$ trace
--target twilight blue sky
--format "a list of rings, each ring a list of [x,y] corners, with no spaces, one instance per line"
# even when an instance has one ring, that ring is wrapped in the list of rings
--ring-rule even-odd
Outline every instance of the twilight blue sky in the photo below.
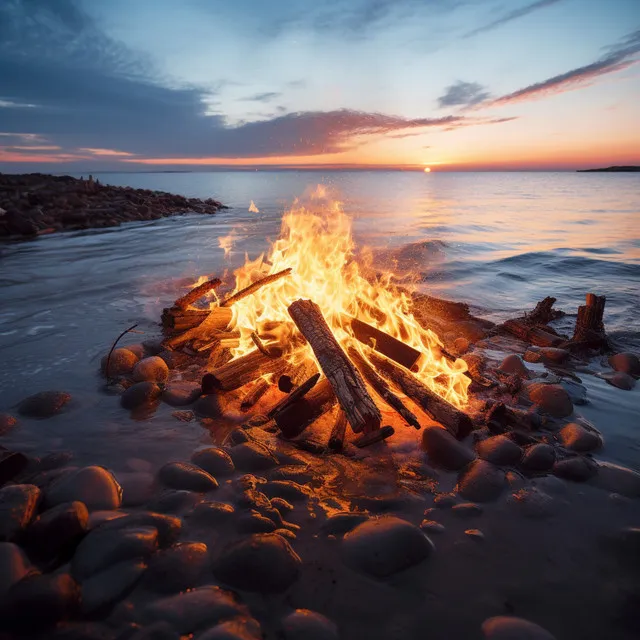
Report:
[[[171,168],[219,165],[336,165],[430,166],[434,168],[564,168],[640,161],[640,0],[278,0],[1,0],[0,5],[0,170],[42,170]]]

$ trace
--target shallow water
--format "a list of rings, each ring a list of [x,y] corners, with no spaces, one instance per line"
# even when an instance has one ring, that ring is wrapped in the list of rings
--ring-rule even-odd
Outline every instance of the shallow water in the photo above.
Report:
[[[173,191],[188,196],[217,198],[232,207],[214,216],[188,216],[124,225],[120,228],[64,233],[21,243],[0,244],[0,410],[6,410],[26,395],[48,388],[61,388],[74,394],[74,410],[48,421],[27,423],[7,440],[7,445],[40,452],[67,447],[84,460],[112,465],[124,456],[141,455],[155,461],[187,454],[207,436],[199,426],[174,421],[167,406],[160,410],[161,417],[149,422],[129,422],[115,398],[95,393],[102,383],[97,374],[99,360],[121,330],[137,322],[146,335],[154,335],[162,307],[169,305],[197,275],[217,273],[240,266],[246,253],[253,258],[267,248],[266,239],[277,238],[281,213],[306,189],[320,183],[331,186],[353,219],[356,242],[374,247],[379,261],[418,270],[426,292],[472,303],[487,317],[505,317],[529,308],[546,295],[558,297],[557,306],[573,313],[588,291],[607,295],[606,325],[609,333],[629,349],[640,347],[640,176],[632,174],[514,173],[503,174],[244,172],[216,172],[212,173],[104,174],[97,177],[106,183]],[[638,467],[640,443],[634,412],[640,392],[619,392],[594,379],[594,400],[588,411],[608,439],[607,456]],[[217,239],[235,230],[232,252],[226,259]],[[613,401],[616,407],[614,425],[605,405]],[[249,201],[254,200],[261,213],[248,213]]]

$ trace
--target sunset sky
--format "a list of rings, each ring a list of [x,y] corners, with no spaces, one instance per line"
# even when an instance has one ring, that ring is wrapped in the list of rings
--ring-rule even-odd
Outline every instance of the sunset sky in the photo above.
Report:
[[[519,169],[571,169],[616,164],[640,164],[640,0],[226,0],[0,0],[0,171],[65,171],[198,169],[219,166],[336,166],[430,167],[435,170]]]

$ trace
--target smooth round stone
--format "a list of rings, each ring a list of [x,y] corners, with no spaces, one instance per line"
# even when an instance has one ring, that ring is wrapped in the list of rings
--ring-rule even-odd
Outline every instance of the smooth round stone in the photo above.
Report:
[[[567,392],[573,404],[579,406],[585,405],[589,403],[586,387],[582,384],[568,378],[561,381],[561,385]]]
[[[195,402],[201,395],[201,386],[197,384],[188,382],[173,382],[166,387],[162,394],[162,400],[171,406],[178,407],[187,406]]]
[[[155,355],[159,355],[164,349],[162,342],[162,339],[149,339],[147,340],[143,340],[141,344],[144,349],[144,354],[150,356]]]
[[[60,413],[71,398],[70,394],[58,391],[45,391],[33,395],[23,400],[18,406],[18,413],[24,416],[36,418],[48,418]]]
[[[209,448],[197,450],[191,457],[191,462],[215,477],[218,476],[225,476],[233,474],[235,470],[235,466],[231,457],[225,450],[219,447],[207,447]]]
[[[640,358],[635,354],[628,352],[622,352],[609,357],[609,364],[615,371],[622,372],[634,376],[640,376]]]
[[[214,418],[218,418],[223,416],[226,408],[226,402],[222,394],[218,393],[211,393],[206,395],[202,395],[196,402],[193,408],[196,414],[203,417]]]
[[[194,507],[187,517],[197,525],[216,525],[229,522],[235,512],[234,506],[224,503],[203,501]]]
[[[85,616],[100,612],[110,607],[123,598],[131,591],[146,570],[146,564],[139,560],[128,560],[114,565],[94,575],[83,582],[82,587],[82,596],[81,611]]]
[[[4,595],[13,585],[21,580],[34,571],[31,566],[28,559],[20,547],[13,543],[7,542],[0,542],[0,602]]]
[[[153,495],[155,484],[155,479],[154,475],[148,472],[120,472],[118,475],[118,481],[122,489],[122,505],[126,507],[139,506],[150,500]]]
[[[329,517],[322,526],[323,532],[327,535],[343,535],[353,529],[357,526],[368,520],[369,516],[363,513],[340,512]]]
[[[596,432],[592,431],[577,423],[569,423],[562,428],[558,434],[558,437],[565,448],[577,452],[585,453],[597,450],[602,446],[602,439]]]
[[[174,593],[192,588],[197,584],[209,563],[209,556],[206,544],[202,543],[190,542],[192,543],[179,543],[169,548],[154,554],[149,561],[148,568],[144,583],[147,589],[160,593]]]
[[[232,430],[228,435],[225,441],[225,444],[229,443],[229,446],[234,446],[243,443],[248,442],[250,439],[245,429],[238,427]]]
[[[308,499],[309,495],[309,491],[305,486],[290,480],[276,480],[267,482],[263,488],[263,492],[268,498],[277,497],[293,502]]]
[[[335,624],[324,616],[316,612],[305,609],[298,609],[285,617],[282,622],[282,627],[284,640],[339,640],[338,630]]]
[[[595,485],[608,491],[613,492],[631,498],[640,498],[640,473],[625,467],[611,463],[605,462],[598,463],[597,472],[593,481]]]
[[[453,506],[451,511],[455,514],[462,517],[470,517],[477,516],[481,515],[483,511],[481,506],[477,504],[473,503],[461,503]]]
[[[101,368],[104,374],[108,377],[115,377],[130,374],[139,360],[139,356],[134,353],[130,350],[126,348],[117,348],[113,350],[109,359],[109,371],[106,371],[108,354],[103,357],[101,363]]]
[[[552,497],[534,487],[535,488],[523,489],[510,496],[508,500],[517,508],[518,512],[526,517],[535,518],[545,518],[554,515],[556,508],[556,504]]]
[[[243,443],[231,448],[228,452],[232,459],[236,468],[241,471],[256,471],[265,470],[277,466],[278,462],[276,458],[266,446],[254,441]]]
[[[482,631],[486,640],[555,640],[555,637],[538,625],[524,619],[510,616],[497,616],[485,620],[482,625]]]
[[[635,387],[636,383],[635,379],[630,375],[624,372],[617,372],[612,375],[607,375],[605,379],[607,383],[619,389],[628,391],[633,389]]]
[[[259,623],[255,619],[243,617],[221,623],[210,629],[198,636],[197,640],[262,640],[263,637]]]
[[[462,496],[471,501],[476,502],[486,502],[494,500],[498,498],[506,487],[507,483],[505,475],[503,471],[491,463],[484,460],[476,460],[464,470],[459,480],[457,489]]]
[[[234,588],[249,591],[265,593],[276,593],[284,591],[297,580],[300,570],[301,560],[285,539],[274,533],[253,534],[248,538],[234,542],[224,548],[213,565],[213,572],[218,579]]]
[[[122,638],[126,638],[126,640],[181,640],[180,636],[168,622],[160,621],[136,628],[132,635],[123,635]],[[100,638],[96,638],[96,640],[107,640]],[[77,640],[85,640],[84,638]]]
[[[90,531],[112,520],[124,517],[128,515],[126,512],[117,510],[98,510],[100,511],[95,511],[89,514],[88,529]]]
[[[111,472],[103,467],[97,466],[88,466],[66,475],[56,482],[46,491],[45,500],[47,505],[52,506],[77,501],[84,503],[89,511],[100,510],[111,510],[118,509],[122,503],[122,489]]]
[[[529,378],[530,372],[522,360],[518,355],[513,354],[504,358],[499,368],[502,371],[509,374],[515,374],[523,378]]]
[[[18,421],[15,417],[9,414],[5,413],[0,413],[0,436],[3,436],[9,433],[16,425]]]
[[[550,470],[554,465],[556,458],[555,451],[552,446],[544,443],[540,443],[531,446],[526,449],[523,458],[521,462],[521,466],[528,471],[535,472],[542,472]]]
[[[294,505],[282,498],[275,497],[270,500],[272,506],[282,513],[283,512],[287,513],[294,510]]]
[[[573,413],[573,405],[568,393],[561,385],[555,384],[533,383],[527,387],[529,399],[537,405],[545,413],[554,417],[561,418],[567,417]]]
[[[160,513],[180,515],[194,508],[203,498],[201,494],[190,491],[182,490],[165,490],[147,504],[147,508]]]
[[[133,344],[122,345],[124,346],[122,348],[127,350],[133,353],[140,360],[145,357],[146,353],[145,346],[141,343],[135,343]],[[151,354],[154,355],[156,354]]]
[[[159,383],[165,383],[169,375],[169,369],[165,361],[158,356],[150,356],[139,361],[134,367],[132,373],[133,379],[137,382],[143,382],[145,381]]]
[[[348,564],[361,571],[377,578],[383,578],[417,565],[428,557],[433,549],[433,544],[419,528],[404,520],[391,516],[383,516],[378,518],[372,518],[361,524],[344,536],[342,544],[343,556]]]
[[[592,462],[583,457],[574,457],[558,461],[554,464],[553,471],[555,475],[564,479],[579,482],[583,482],[588,480],[597,474],[598,470],[597,466]]]
[[[89,513],[84,503],[77,501],[69,503],[63,503],[44,512],[29,526],[26,532],[26,537],[35,554],[42,557],[52,557],[73,546],[88,530]]]
[[[115,518],[104,523],[101,527],[101,531],[145,527],[154,527],[158,533],[158,544],[160,548],[168,547],[177,541],[180,535],[182,528],[182,523],[181,519],[173,516],[147,511],[143,511],[123,515],[123,517]]]
[[[554,347],[541,347],[538,352],[542,357],[544,361],[552,363],[562,363],[568,359],[570,355],[569,351],[565,349],[558,348]]]
[[[134,410],[141,407],[152,404],[157,401],[161,394],[161,390],[159,386],[152,382],[147,381],[143,382],[139,382],[130,386],[121,396],[121,406],[128,410]]]
[[[276,527],[273,521],[256,512],[254,513],[244,514],[239,517],[236,524],[237,531],[240,533],[270,533],[275,531]]]
[[[486,439],[477,443],[476,448],[479,457],[492,463],[498,465],[506,466],[513,465],[519,462],[523,454],[522,450],[517,444],[507,437],[503,435],[498,435]]]
[[[204,493],[216,489],[219,485],[215,478],[202,469],[192,464],[179,462],[171,462],[164,465],[159,471],[159,480],[166,486],[173,489],[191,491]]]
[[[426,452],[431,463],[449,470],[459,470],[468,464],[476,458],[476,454],[469,448],[454,438],[449,432],[442,428],[429,425],[424,428],[422,436],[422,447]]]
[[[30,461],[25,455],[19,452],[4,451],[1,447],[0,450],[0,486],[12,480],[28,467]]]
[[[420,523],[420,528],[424,531],[428,533],[444,533],[445,529],[444,525],[433,520],[425,519]]]
[[[41,497],[41,490],[34,485],[24,484],[6,486],[0,489],[0,541],[11,541],[21,534],[34,517]]]
[[[484,533],[481,530],[477,529],[469,529],[464,532],[468,537],[477,541],[481,541],[485,539]]]

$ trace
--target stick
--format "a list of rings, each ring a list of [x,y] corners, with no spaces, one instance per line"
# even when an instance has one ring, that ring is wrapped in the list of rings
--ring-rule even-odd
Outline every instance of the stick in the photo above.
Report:
[[[268,348],[264,344],[256,332],[252,332],[250,337],[260,352],[269,357],[279,357],[281,354],[281,349],[279,354],[277,348],[272,351]]]
[[[343,449],[347,423],[346,416],[342,410],[338,409],[336,420],[333,426],[328,443],[329,449],[335,452],[339,452]]]
[[[541,347],[554,347],[563,342],[563,338],[537,326],[531,326],[521,319],[512,319],[504,322],[502,328],[521,340]]]
[[[228,328],[232,321],[233,313],[231,309],[214,307],[200,325],[176,336],[172,337],[165,341],[165,346],[169,348],[174,348],[194,338],[198,338],[217,331],[222,331]]]
[[[310,359],[305,359],[303,362],[296,366],[292,372],[281,375],[278,380],[278,389],[284,393],[289,393],[312,375],[317,372],[317,367],[314,361]]]
[[[240,300],[254,293],[262,287],[278,280],[290,274],[291,272],[291,267],[284,270],[267,276],[253,283],[245,288],[225,299],[220,305],[222,307],[228,307]]]
[[[305,397],[299,399],[274,416],[275,421],[283,436],[287,438],[293,438],[299,435],[316,420],[331,409],[337,401],[336,396],[330,383],[327,378],[323,378]]]
[[[280,374],[287,365],[286,359],[266,356],[260,351],[256,350],[230,361],[208,373],[203,377],[203,392],[204,394],[205,378],[208,380],[207,385],[215,389],[223,391],[231,391],[239,388],[261,376],[270,373]]]
[[[108,354],[105,369],[105,375],[109,378],[109,367],[112,354],[117,344],[122,337],[133,330],[138,326],[138,322],[127,329],[122,332],[116,339],[112,345],[110,350]]]
[[[316,373],[302,384],[294,389],[290,394],[281,400],[268,411],[266,415],[272,417],[305,396],[317,383],[320,377],[321,373]]]
[[[392,426],[384,426],[373,432],[361,435],[352,442],[357,448],[364,448],[387,438],[394,434],[394,430]]]
[[[378,429],[382,418],[379,410],[367,390],[362,378],[337,341],[327,324],[319,307],[313,301],[300,299],[292,303],[288,309],[290,315],[311,346],[322,370],[332,386],[339,403],[346,415],[351,427],[355,433],[372,431]]]
[[[192,289],[182,297],[175,301],[174,306],[182,310],[187,309],[192,304],[211,291],[219,286],[223,282],[219,279],[215,278],[201,284]]]
[[[246,412],[255,405],[258,401],[269,389],[273,385],[262,377],[245,395],[241,401],[240,406],[241,411]]]

